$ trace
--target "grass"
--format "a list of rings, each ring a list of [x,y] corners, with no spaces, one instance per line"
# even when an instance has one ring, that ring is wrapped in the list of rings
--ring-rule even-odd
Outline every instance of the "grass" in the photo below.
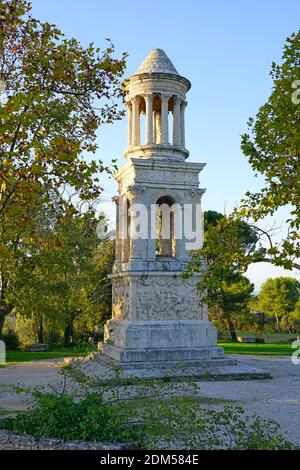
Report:
[[[236,343],[228,341],[219,341],[218,345],[224,348],[225,354],[243,354],[256,355],[279,356],[291,356],[294,351],[291,346],[291,342],[285,342],[282,336],[278,335],[277,342],[261,344],[249,343]],[[44,352],[8,351],[6,355],[6,365],[14,365],[20,363],[31,361],[45,360],[49,359],[69,357],[81,357],[87,354],[90,350],[89,348],[82,346],[84,347],[71,348],[59,348]]]
[[[81,347],[79,348],[61,348],[55,349],[51,351],[41,352],[14,351],[8,351],[6,354],[6,365],[14,365],[20,363],[39,360],[44,360],[57,358],[72,357],[80,357],[86,355],[91,350],[86,347]]]
[[[219,341],[218,345],[224,348],[225,354],[242,354],[257,355],[280,356],[291,356],[294,351],[291,346],[291,343],[277,343],[267,344],[245,343],[225,342]]]

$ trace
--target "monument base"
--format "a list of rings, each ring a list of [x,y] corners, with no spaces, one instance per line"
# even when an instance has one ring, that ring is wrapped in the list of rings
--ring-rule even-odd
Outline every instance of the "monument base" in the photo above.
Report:
[[[118,377],[126,379],[130,378],[139,379],[152,379],[171,380],[173,381],[186,379],[201,380],[247,380],[268,379],[272,378],[269,372],[264,370],[243,365],[239,365],[236,359],[230,358],[189,360],[179,361],[152,361],[122,362],[115,360],[108,356],[102,353],[96,353],[93,357],[94,364],[98,364],[93,368],[96,373],[96,379],[102,380],[104,376],[109,377],[110,375],[109,370],[118,369]],[[97,375],[97,368],[99,371]]]
[[[224,349],[217,346],[217,337],[216,328],[207,320],[165,320],[131,321],[111,319],[105,324],[105,333],[101,353],[94,355],[94,359],[99,365],[100,370],[117,367],[123,377],[175,379],[187,377],[193,378],[217,380],[225,380],[262,379],[271,378],[268,372],[254,368],[239,365],[235,359],[224,357]]]

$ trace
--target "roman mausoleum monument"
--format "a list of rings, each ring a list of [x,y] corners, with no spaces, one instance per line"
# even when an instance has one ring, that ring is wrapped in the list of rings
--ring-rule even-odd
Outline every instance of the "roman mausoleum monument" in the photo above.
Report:
[[[153,49],[134,75],[124,82],[128,115],[128,144],[125,153],[126,163],[122,165],[115,176],[118,186],[118,195],[114,197],[117,210],[116,243],[116,257],[111,276],[113,301],[112,318],[106,323],[101,362],[120,365],[124,371],[152,371],[153,375],[159,375],[168,370],[176,370],[178,365],[194,374],[209,370],[214,374],[221,370],[229,373],[250,373],[238,369],[234,360],[224,358],[223,349],[217,346],[217,330],[208,319],[207,305],[202,304],[196,289],[197,275],[187,279],[182,277],[189,260],[189,250],[196,248],[203,231],[201,220],[201,199],[205,190],[199,187],[199,175],[206,164],[187,161],[189,153],[185,145],[185,114],[187,107],[186,95],[191,86],[189,80],[179,74],[163,50]]]

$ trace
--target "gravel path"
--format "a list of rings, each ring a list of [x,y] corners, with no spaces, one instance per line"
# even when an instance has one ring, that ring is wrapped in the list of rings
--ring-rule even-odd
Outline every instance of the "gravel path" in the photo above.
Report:
[[[300,444],[300,366],[293,365],[288,357],[235,356],[241,364],[257,367],[270,371],[273,380],[200,382],[200,394],[204,397],[212,397],[227,400],[233,400],[243,405],[250,414],[256,413],[267,418],[273,418],[281,424],[282,430],[290,440]],[[0,368],[0,411],[8,410],[13,411],[26,409],[28,405],[29,394],[16,394],[12,386],[18,385],[30,389],[39,386],[45,386],[49,384],[56,386],[61,382],[61,378],[58,374],[63,360],[52,360],[31,362]]]
[[[44,387],[48,384],[58,386],[62,380],[58,373],[63,363],[61,359],[50,359],[43,361],[37,361],[27,362],[5,367],[0,369],[0,411],[4,412],[4,410],[15,411],[23,410],[27,408],[31,398],[30,390],[32,390],[36,387]],[[16,393],[14,387],[18,386],[28,390],[28,393]]]
[[[242,404],[249,413],[256,413],[266,418],[278,421],[287,438],[295,443],[300,444],[300,365],[293,365],[289,357],[276,357],[246,356],[236,355],[235,358],[242,364],[256,367],[260,367],[270,372],[273,378],[271,380],[255,381],[223,382],[201,382],[201,395],[232,400]]]

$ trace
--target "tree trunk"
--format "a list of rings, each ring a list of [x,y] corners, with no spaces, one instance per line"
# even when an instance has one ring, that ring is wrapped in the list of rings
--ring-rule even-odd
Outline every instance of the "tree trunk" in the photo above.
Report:
[[[0,336],[1,336],[5,320],[6,316],[11,313],[13,309],[12,305],[8,305],[4,303],[0,304]]]
[[[2,332],[4,324],[5,318],[5,313],[4,315],[1,311],[0,316],[0,338],[2,333]]]
[[[279,318],[277,316],[275,317],[276,319],[278,333],[281,333],[282,332]]]
[[[40,319],[38,331],[38,342],[39,344],[44,343],[44,332],[43,319]]]
[[[65,346],[69,346],[72,344],[73,336],[73,319],[71,318],[68,322],[65,328],[64,333],[64,344]]]
[[[234,323],[232,321],[230,316],[227,316],[227,320],[230,333],[232,341],[235,342],[237,342],[237,335],[235,329]]]

